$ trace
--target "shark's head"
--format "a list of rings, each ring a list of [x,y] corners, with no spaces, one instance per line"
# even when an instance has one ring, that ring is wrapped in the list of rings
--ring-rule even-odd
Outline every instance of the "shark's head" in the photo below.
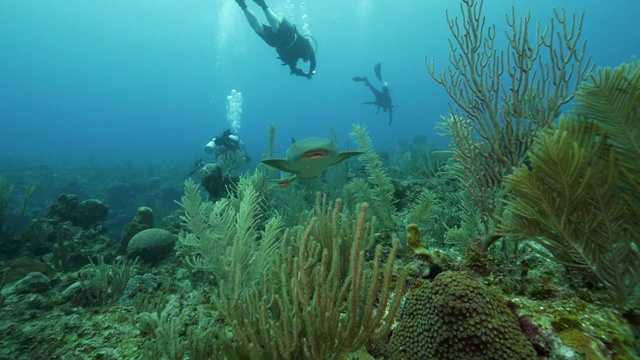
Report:
[[[288,185],[292,180],[299,179],[311,179],[320,175],[328,166],[336,164],[350,157],[362,154],[362,152],[340,152],[338,146],[334,141],[324,138],[308,138],[298,141],[293,140],[291,147],[286,151],[286,159],[266,159],[261,162],[286,172],[293,173],[294,176],[286,180],[282,184]]]
[[[329,139],[321,138],[308,138],[298,141],[292,140],[292,144],[285,154],[288,161],[299,161],[331,159],[335,158],[339,153],[339,147],[335,142]]]

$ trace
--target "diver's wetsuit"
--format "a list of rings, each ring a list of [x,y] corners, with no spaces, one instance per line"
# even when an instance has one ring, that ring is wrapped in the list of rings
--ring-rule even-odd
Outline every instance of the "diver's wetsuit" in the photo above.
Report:
[[[227,130],[220,135],[220,136],[216,137],[214,142],[218,150],[223,148],[227,150],[224,151],[240,151],[240,144],[239,140],[229,137],[234,134],[229,130]]]
[[[390,91],[388,85],[388,83],[382,80],[381,69],[381,63],[377,63],[374,67],[374,71],[377,78],[380,82],[382,86],[381,90],[379,90],[371,84],[366,76],[361,77],[359,76],[353,78],[353,81],[362,82],[371,90],[375,97],[375,101],[364,102],[361,104],[369,104],[378,106],[376,114],[379,112],[380,108],[389,113],[389,125],[391,125],[393,118],[393,111],[394,105],[390,95]]]
[[[365,77],[355,77],[353,81],[361,81],[371,90],[375,97],[375,101],[365,102],[362,104],[369,104],[378,106],[377,113],[379,112],[380,108],[382,108],[384,112],[389,112],[389,125],[391,125],[393,118],[393,100],[391,99],[390,92],[388,85],[384,81],[381,90],[379,90],[369,82],[369,80]]]
[[[216,146],[214,152],[215,157],[217,159],[222,155],[228,152],[236,152],[240,154],[245,160],[248,164],[251,160],[251,158],[248,154],[247,148],[245,144],[238,137],[238,135],[233,133],[229,130],[225,130],[220,136],[216,137],[213,141]]]
[[[382,108],[386,111],[393,106],[392,100],[390,96],[388,85],[384,85],[381,90],[379,90],[373,86],[366,80],[365,84],[373,93],[376,99],[373,103],[374,104]]]
[[[309,40],[300,34],[295,26],[290,23],[286,18],[282,18],[278,31],[274,33],[272,27],[263,24],[264,34],[259,34],[267,44],[275,48],[280,58],[285,64],[289,66],[291,73],[296,75],[310,77],[314,73],[316,66],[315,54],[313,49]],[[310,61],[310,66],[309,71],[306,75],[303,70],[297,68],[297,61],[302,58],[305,62]]]

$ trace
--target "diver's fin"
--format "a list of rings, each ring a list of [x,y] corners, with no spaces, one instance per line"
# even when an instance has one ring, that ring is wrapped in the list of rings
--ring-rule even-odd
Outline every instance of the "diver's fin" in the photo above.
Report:
[[[199,170],[204,167],[205,163],[201,160],[203,159],[197,159],[194,163],[193,168],[189,173],[187,177],[188,178],[192,176],[193,174]]]
[[[292,144],[296,142],[296,140],[293,136],[291,139]]]
[[[374,67],[374,71],[378,80],[382,81],[381,72],[381,63],[377,63]]]
[[[347,151],[343,152],[340,152],[337,156],[335,160],[331,165],[334,165],[339,163],[351,157],[360,155],[364,153],[365,152],[359,151]]]
[[[368,82],[368,79],[365,77],[353,77],[352,80],[358,82]]]
[[[296,174],[300,171],[290,165],[288,161],[284,159],[267,159],[260,161],[265,164],[276,168],[282,171]]]
[[[377,105],[377,102],[373,101],[368,101],[370,102],[362,102],[361,104],[376,105]]]

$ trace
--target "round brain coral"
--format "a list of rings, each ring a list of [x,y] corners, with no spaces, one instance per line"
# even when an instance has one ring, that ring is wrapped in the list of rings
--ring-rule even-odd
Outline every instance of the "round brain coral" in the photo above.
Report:
[[[134,236],[129,242],[127,248],[128,255],[132,258],[139,257],[143,260],[152,262],[161,260],[171,252],[177,239],[177,236],[166,230],[158,228],[152,228],[141,231]]]
[[[502,299],[488,290],[482,283],[466,272],[456,272],[448,271],[438,275],[430,286],[424,286],[412,291],[406,302],[402,319],[399,326],[394,331],[387,352],[388,359],[453,359],[457,360],[468,359],[535,359],[535,351],[521,331],[516,318],[505,305]]]

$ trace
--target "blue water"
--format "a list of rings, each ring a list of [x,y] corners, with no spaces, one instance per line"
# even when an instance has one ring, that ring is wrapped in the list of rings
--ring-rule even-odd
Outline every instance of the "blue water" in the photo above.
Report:
[[[335,127],[343,147],[353,146],[348,137],[354,123],[367,124],[376,148],[394,147],[399,139],[425,134],[432,143],[443,145],[447,142],[433,130],[441,115],[449,114],[447,93],[429,77],[423,62],[424,54],[434,58],[440,70],[447,65],[449,31],[444,10],[458,15],[458,1],[430,0],[343,0],[301,1],[266,0],[273,10],[282,13],[300,27],[305,27],[318,42],[317,73],[313,80],[291,76],[276,58],[276,53],[253,32],[233,0],[55,0],[1,0],[0,5],[0,152],[1,156],[51,161],[117,160],[184,161],[189,165],[194,158],[204,155],[202,149],[208,139],[229,127],[226,116],[226,99],[233,88],[241,92],[244,100],[240,132],[255,160],[267,151],[267,135],[270,124],[277,126],[277,150],[283,153],[292,137],[331,136],[330,126]],[[587,51],[598,66],[615,66],[638,54],[640,39],[637,23],[640,2],[627,0],[551,1],[510,1],[488,0],[485,8],[488,21],[504,26],[504,13],[510,11],[511,4],[516,2],[518,15],[530,10],[534,20],[546,25],[552,15],[551,7],[565,7],[570,12],[586,12],[582,38],[588,40]],[[372,100],[370,91],[350,78],[363,74],[374,80],[372,68],[379,61],[399,108],[390,127],[386,115],[360,102]],[[264,16],[255,3],[247,2],[263,21]]]

